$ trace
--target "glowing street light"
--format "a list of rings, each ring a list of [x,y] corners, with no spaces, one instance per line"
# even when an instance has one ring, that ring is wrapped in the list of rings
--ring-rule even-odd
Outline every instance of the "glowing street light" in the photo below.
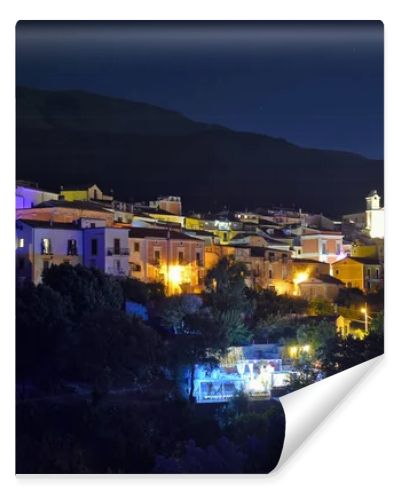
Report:
[[[361,307],[361,312],[364,313],[364,319],[365,329],[365,333],[368,334],[369,332],[369,327],[368,320],[371,319],[372,319],[371,316],[368,315],[368,311],[367,304],[366,302],[365,305],[362,309]]]

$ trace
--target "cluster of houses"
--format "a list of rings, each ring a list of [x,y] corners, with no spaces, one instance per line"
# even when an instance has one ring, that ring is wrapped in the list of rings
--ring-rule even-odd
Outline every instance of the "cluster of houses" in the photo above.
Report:
[[[377,191],[372,191],[366,198],[365,212],[345,215],[338,222],[319,214],[308,214],[300,210],[277,208],[214,213],[183,213],[180,196],[163,196],[154,201],[129,203],[115,199],[112,193],[105,194],[96,184],[62,187],[59,192],[45,191],[33,182],[19,181],[16,188],[16,282],[27,280],[40,283],[43,271],[51,265],[63,263],[97,268],[115,276],[137,278],[147,283],[162,282],[168,295],[203,292],[206,273],[223,257],[227,256],[247,266],[247,286],[257,289],[270,289],[279,294],[294,295],[308,299],[317,298],[334,301],[342,287],[357,288],[366,293],[383,287],[384,253],[383,225],[384,213]],[[281,365],[282,352],[269,352],[274,345],[231,348],[229,356],[217,370],[197,365],[194,394],[199,403],[229,399],[238,389],[257,395],[288,385],[291,371]],[[353,319],[340,315],[336,321],[338,330],[346,335],[361,328]]]
[[[364,213],[345,215],[341,221],[330,220],[322,215],[308,214],[298,210],[280,208],[246,211],[194,214],[183,214],[180,196],[163,196],[154,201],[130,203],[115,200],[113,194],[106,194],[95,184],[60,188],[58,193],[44,190],[31,182],[17,182],[16,195],[16,266],[17,280],[31,279],[35,284],[40,282],[43,270],[52,265],[64,263],[94,267],[112,275],[137,278],[145,282],[162,281],[168,294],[199,293],[203,290],[205,274],[224,256],[230,256],[237,261],[244,263],[248,269],[247,283],[249,287],[274,290],[279,294],[285,293],[308,298],[319,297],[333,301],[341,287],[357,287],[365,292],[375,290],[383,285],[383,210],[380,206],[380,198],[375,190],[366,197],[367,206]]]

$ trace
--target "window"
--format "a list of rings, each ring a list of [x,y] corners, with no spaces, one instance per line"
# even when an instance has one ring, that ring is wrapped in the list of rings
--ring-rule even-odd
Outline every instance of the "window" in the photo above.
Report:
[[[269,262],[274,262],[275,258],[275,253],[270,253],[269,252],[268,257]]]
[[[197,266],[201,266],[202,264],[201,253],[200,251],[196,251],[196,264]]]
[[[120,240],[119,238],[115,238],[114,241],[114,254],[116,255],[120,255]]]
[[[93,256],[97,256],[98,252],[98,240],[96,238],[92,238],[94,239],[91,239],[91,255]]]
[[[92,222],[91,224],[90,222],[90,228],[96,228],[96,224]]]
[[[327,245],[326,241],[323,241],[322,244],[322,254],[325,255],[327,254]]]
[[[269,269],[268,274],[269,279],[272,279],[273,277],[273,273],[271,269],[270,271]]]
[[[371,270],[369,267],[367,270],[367,277],[370,278],[371,276]]]
[[[155,250],[154,252],[154,256],[155,264],[158,265],[160,264],[160,250]]]
[[[134,245],[134,252],[139,252],[140,250],[140,244],[139,242],[135,242]]]
[[[19,249],[20,248],[23,248],[24,246],[24,238],[19,238],[18,241],[17,245]]]
[[[341,245],[340,243],[336,243],[336,255],[340,255],[341,253]]]
[[[42,255],[46,255],[51,254],[51,240],[47,238],[43,238],[41,241],[41,251]]]
[[[223,236],[223,240],[225,243],[228,239],[228,236],[226,232],[224,232],[222,236]]]
[[[75,256],[78,255],[77,250],[77,241],[74,239],[69,239],[67,243],[67,255]]]
[[[375,271],[375,275],[376,279],[379,279],[379,269],[376,269]]]
[[[181,250],[179,250],[178,253],[178,262],[181,266],[183,264],[184,256],[184,252]]]
[[[339,270],[337,268],[336,273],[336,275],[339,275]]]
[[[97,192],[97,191],[95,188],[93,192],[94,195],[94,199],[97,200],[97,195],[98,197]]]

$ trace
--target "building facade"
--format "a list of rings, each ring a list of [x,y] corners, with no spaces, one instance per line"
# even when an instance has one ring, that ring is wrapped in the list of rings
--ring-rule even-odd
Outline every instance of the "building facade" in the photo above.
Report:
[[[332,265],[332,273],[334,277],[342,281],[348,288],[358,288],[365,292],[374,291],[383,287],[383,267],[379,260],[370,258],[352,257],[347,257],[333,264]]]
[[[141,280],[147,283],[152,282],[160,282],[164,284],[168,296],[182,293],[199,293],[203,290],[205,273],[205,244],[203,240],[188,235],[184,233],[167,229],[147,228],[132,228],[129,232],[129,254],[130,276]]]
[[[345,255],[343,248],[343,236],[340,232],[330,231],[321,231],[305,230],[301,238],[302,254],[301,252],[302,258],[316,260],[322,262],[326,262],[330,264],[342,259]]]

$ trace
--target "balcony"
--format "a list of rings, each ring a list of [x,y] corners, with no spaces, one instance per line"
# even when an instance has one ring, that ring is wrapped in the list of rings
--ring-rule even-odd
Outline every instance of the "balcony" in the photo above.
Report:
[[[106,250],[106,255],[109,256],[128,256],[129,254],[129,249],[127,248],[121,248],[117,249],[113,247],[108,247]]]

